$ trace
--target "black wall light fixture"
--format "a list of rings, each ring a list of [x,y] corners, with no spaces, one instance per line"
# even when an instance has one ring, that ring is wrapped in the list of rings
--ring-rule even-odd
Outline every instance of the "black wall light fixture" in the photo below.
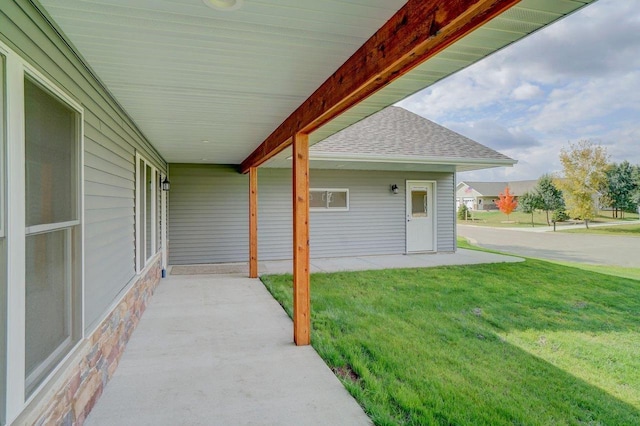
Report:
[[[161,183],[161,187],[163,191],[169,191],[170,189],[170,182],[166,176],[165,176],[164,180]]]
[[[398,191],[399,189],[397,184],[392,184],[390,187],[392,193],[394,194],[398,194]]]

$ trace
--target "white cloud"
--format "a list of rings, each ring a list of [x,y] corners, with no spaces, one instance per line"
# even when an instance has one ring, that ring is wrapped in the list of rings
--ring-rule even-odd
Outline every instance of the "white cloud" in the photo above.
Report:
[[[518,127],[512,128],[505,128],[495,121],[489,120],[482,120],[477,122],[465,123],[445,122],[444,125],[459,133],[496,150],[502,151],[505,150],[511,150],[515,148],[521,148],[539,146],[540,142]]]
[[[570,141],[590,139],[607,147],[613,161],[627,160],[640,165],[640,41],[640,0],[599,0],[575,14],[521,41],[405,100],[400,105],[519,160],[515,168],[502,168],[469,173],[475,178],[482,176],[498,179],[534,179],[547,172],[560,171],[558,152]]]
[[[615,115],[616,111],[629,108],[640,111],[640,96],[636,93],[640,88],[640,70],[611,78],[595,78],[584,81],[571,82],[565,86],[556,88],[551,92],[541,110],[537,115],[531,118],[531,126],[539,131],[555,132],[562,131],[576,132],[581,127],[592,125],[593,121],[611,115]]]
[[[512,98],[516,100],[530,100],[541,97],[544,93],[542,89],[536,85],[526,82],[515,88],[512,93]]]

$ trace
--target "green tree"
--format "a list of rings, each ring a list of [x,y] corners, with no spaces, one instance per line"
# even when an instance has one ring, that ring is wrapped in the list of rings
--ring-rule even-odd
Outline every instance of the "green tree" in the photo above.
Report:
[[[596,214],[596,200],[598,196],[604,189],[606,181],[606,173],[608,161],[608,155],[605,148],[594,144],[588,140],[582,140],[574,144],[569,142],[569,148],[562,148],[560,152],[560,161],[563,167],[564,179],[557,181],[564,194],[568,212],[571,217],[583,219],[587,228],[589,220],[593,219]]]
[[[534,215],[535,211],[542,208],[542,200],[540,195],[537,191],[533,190],[534,191],[523,193],[518,199],[518,205],[521,210],[525,213],[531,214],[531,220],[532,228],[534,225]]]
[[[640,213],[640,165],[635,165],[633,172],[633,180],[635,184],[635,188],[632,192],[632,196],[631,197],[632,201],[635,205],[638,212]]]
[[[549,211],[558,211],[566,209],[562,191],[555,186],[553,177],[549,174],[545,174],[540,177],[534,190],[537,194],[539,203],[539,209],[546,212],[547,225],[551,225],[549,215]]]
[[[605,196],[608,203],[613,209],[612,216],[616,218],[619,210],[624,218],[624,211],[629,211],[636,210],[637,206],[633,201],[633,195],[636,189],[637,184],[634,180],[634,167],[626,160],[619,164],[614,163],[609,166],[606,173],[607,180],[605,188]]]

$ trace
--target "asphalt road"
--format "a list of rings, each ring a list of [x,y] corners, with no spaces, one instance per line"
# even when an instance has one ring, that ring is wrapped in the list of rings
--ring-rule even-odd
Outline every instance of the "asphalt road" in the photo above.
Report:
[[[458,235],[471,239],[473,243],[486,248],[519,255],[554,260],[640,268],[640,238],[636,237],[615,236],[588,234],[579,234],[556,232],[530,232],[517,230],[463,225],[458,225]]]

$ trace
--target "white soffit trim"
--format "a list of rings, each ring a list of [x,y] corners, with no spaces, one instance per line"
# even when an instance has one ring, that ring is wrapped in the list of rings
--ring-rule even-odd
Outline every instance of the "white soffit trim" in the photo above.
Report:
[[[309,159],[312,161],[333,161],[356,162],[402,163],[407,164],[435,164],[458,165],[477,165],[500,166],[512,166],[518,162],[517,160],[505,159],[485,159],[471,158],[449,157],[431,157],[399,156],[393,157],[374,155],[367,155],[357,154],[355,155],[320,152],[311,152]]]

